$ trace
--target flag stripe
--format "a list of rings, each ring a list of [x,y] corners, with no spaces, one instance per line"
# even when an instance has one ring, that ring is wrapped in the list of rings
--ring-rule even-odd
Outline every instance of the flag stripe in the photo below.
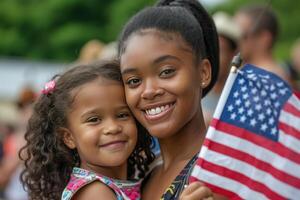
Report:
[[[285,190],[283,189],[282,189],[278,191],[273,191],[268,187],[264,184],[255,180],[250,178],[242,173],[239,172],[244,170],[235,171],[237,170],[235,170],[229,169],[228,162],[226,167],[221,166],[208,161],[209,160],[204,160],[200,158],[199,157],[199,162],[201,162],[201,164],[202,168],[208,170],[212,172],[228,178],[239,182],[243,185],[249,188],[253,191],[260,192],[258,193],[262,193],[265,195],[270,199],[274,199],[278,200],[281,199],[285,199],[287,198],[275,192],[281,192]],[[253,170],[248,168],[249,172],[250,171]],[[245,173],[247,170],[247,168],[245,168]],[[260,177],[264,179],[264,176]],[[248,196],[247,200],[250,197]],[[218,157],[221,158],[223,157]],[[238,163],[233,163],[236,164]],[[272,182],[267,182],[270,183]]]
[[[206,136],[206,138],[218,143],[221,144],[229,146],[234,149],[238,150],[242,152],[247,153],[251,152],[251,156],[252,156],[271,165],[275,168],[286,173],[299,179],[300,179],[300,174],[294,173],[296,171],[300,169],[300,165],[293,162],[289,160],[284,157],[282,157],[269,150],[262,147],[256,144],[227,133],[225,132],[218,131],[211,127],[210,127]],[[211,133],[214,133],[213,138]],[[282,163],[286,163],[283,166]]]
[[[196,177],[201,181],[205,182],[206,184],[209,183],[216,186],[221,186],[225,189],[237,194],[236,198],[239,199],[245,199],[249,198],[248,194],[251,193],[252,200],[253,199],[266,200],[268,199],[265,195],[255,191],[237,181],[228,178],[213,172],[210,169],[208,170],[201,168],[197,165],[196,164],[192,172],[191,176]],[[223,195],[226,195],[226,193],[222,193],[222,191],[218,192]],[[201,167],[201,163],[197,163],[200,165]]]
[[[293,136],[296,139],[294,140],[299,140],[300,142],[300,131],[297,130],[293,127],[283,123],[279,122],[278,124],[278,128],[284,132],[285,134]],[[300,127],[300,124],[299,125]]]
[[[296,107],[292,104],[288,102],[283,108],[283,110],[284,110],[289,113],[290,113],[297,117],[300,117],[300,110],[296,109],[298,108]]]
[[[281,143],[288,148],[289,148],[300,154],[300,140],[295,139],[293,136],[291,136],[280,130],[279,141]]]
[[[288,159],[298,164],[300,164],[300,154],[297,153],[288,148],[287,148],[280,143],[265,139],[264,137],[259,135],[255,133],[250,132],[245,129],[231,125],[227,123],[220,121],[216,119],[213,119],[210,125],[211,126],[220,130],[221,131],[231,135],[233,135],[240,138],[241,139],[247,140],[255,144],[259,144],[260,146],[273,152],[279,155]]]
[[[229,159],[228,156],[234,158],[233,167],[229,163],[224,167],[230,167],[230,169],[237,168],[235,170],[240,171],[246,175],[249,174],[245,171],[257,170],[258,176],[254,179],[257,180],[265,176],[264,181],[270,183],[268,184],[272,189],[276,189],[278,187],[287,191],[292,191],[296,189],[294,187],[299,188],[300,190],[300,179],[290,175],[273,167],[273,166],[250,155],[246,153],[236,150],[232,148],[208,139],[204,140],[204,145],[209,148],[209,152],[205,155],[208,155],[206,159],[211,162],[217,162],[216,158],[221,159],[219,158]],[[215,153],[210,153],[211,150]],[[253,167],[258,168],[253,170]],[[291,187],[288,185],[295,186]],[[278,180],[274,179],[277,178]],[[300,191],[299,194],[300,197]]]
[[[291,114],[282,110],[279,118],[279,122],[282,123],[283,123],[289,126],[294,128],[295,130],[300,131],[300,125],[299,127],[300,122],[300,118],[298,118]]]

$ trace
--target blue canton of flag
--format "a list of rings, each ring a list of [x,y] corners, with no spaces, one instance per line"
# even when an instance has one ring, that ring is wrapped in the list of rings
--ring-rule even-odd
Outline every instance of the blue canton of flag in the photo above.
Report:
[[[263,70],[258,68],[254,68],[247,64],[243,69],[243,71],[239,71],[237,78],[233,86],[220,119],[225,122],[232,124],[234,124],[239,127],[244,128],[252,132],[266,137],[276,141],[278,140],[279,131],[276,123],[278,120],[280,111],[287,100],[291,95],[291,89],[287,84],[278,77]]]

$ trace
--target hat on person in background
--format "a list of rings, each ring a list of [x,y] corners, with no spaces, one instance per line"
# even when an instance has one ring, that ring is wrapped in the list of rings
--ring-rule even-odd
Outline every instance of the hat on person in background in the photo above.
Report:
[[[241,31],[237,24],[233,21],[232,17],[224,12],[218,12],[213,15],[213,19],[215,23],[217,30],[218,34],[228,38],[229,39],[236,43],[237,43],[241,36]]]

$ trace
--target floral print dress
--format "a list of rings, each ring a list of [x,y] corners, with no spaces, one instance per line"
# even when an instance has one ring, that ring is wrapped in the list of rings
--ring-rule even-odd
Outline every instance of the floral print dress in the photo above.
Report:
[[[116,195],[117,199],[118,200],[139,200],[141,199],[140,194],[140,181],[138,182],[119,180],[110,178],[81,168],[74,167],[71,176],[70,180],[64,191],[63,191],[61,200],[71,200],[75,193],[81,188],[90,183],[95,181],[99,181],[104,184],[106,185],[113,190]]]

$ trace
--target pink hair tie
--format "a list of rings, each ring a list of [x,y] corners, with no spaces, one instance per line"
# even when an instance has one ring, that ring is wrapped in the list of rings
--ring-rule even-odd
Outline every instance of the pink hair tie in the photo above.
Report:
[[[47,94],[45,95],[52,93],[54,91],[56,84],[54,80],[47,82],[41,92],[44,94]]]

